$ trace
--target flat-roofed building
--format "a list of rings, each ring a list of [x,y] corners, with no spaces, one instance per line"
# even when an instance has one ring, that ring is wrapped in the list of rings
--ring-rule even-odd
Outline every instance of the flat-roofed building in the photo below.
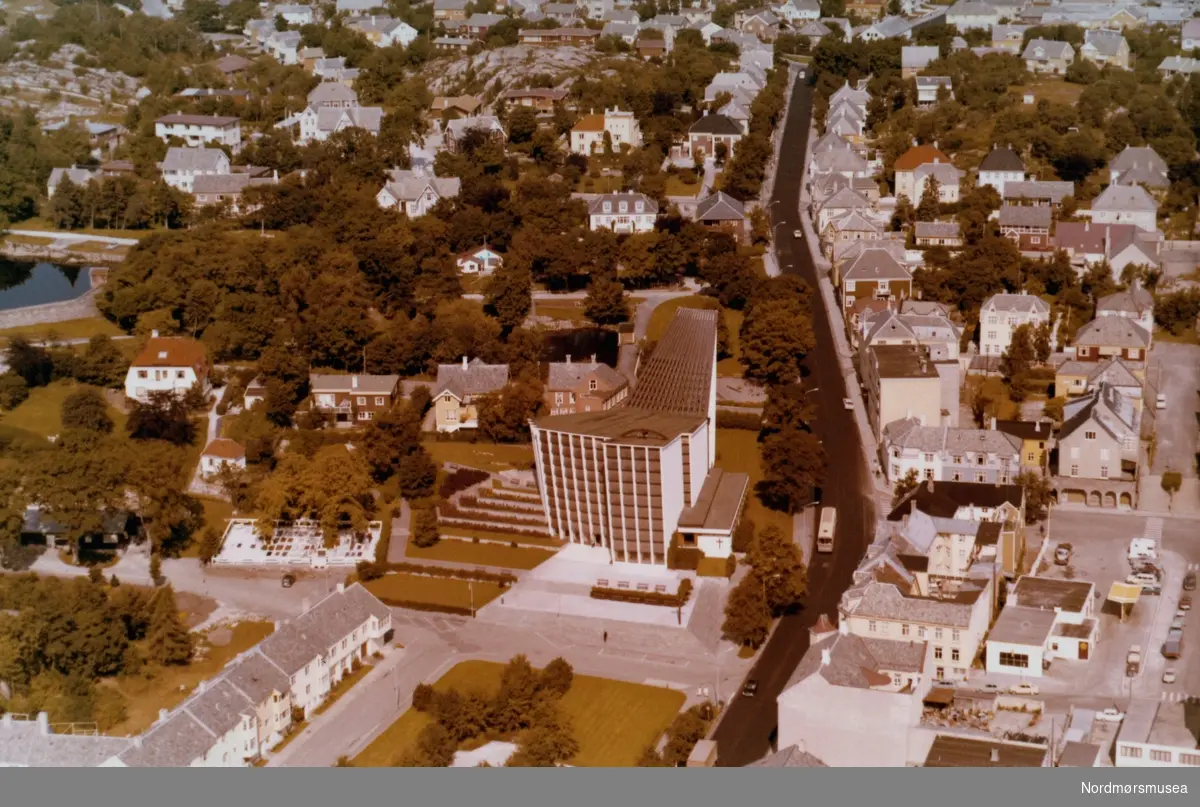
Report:
[[[731,535],[749,482],[745,475],[715,473],[716,367],[717,312],[688,309],[678,311],[638,378],[638,384],[624,405],[605,410],[543,417],[530,423],[537,477],[551,534],[572,542],[605,548],[610,560],[663,564],[677,530],[683,543],[699,547],[706,555],[729,556]]]
[[[1131,700],[1116,740],[1115,767],[1200,767],[1200,748],[1193,730],[1189,728],[1186,711],[1189,704],[1182,702],[1165,702],[1140,698]]]
[[[969,768],[992,767],[1046,767],[1050,765],[1048,745],[1001,740],[988,737],[975,737],[946,734],[940,734],[935,737],[922,767],[960,767]]]

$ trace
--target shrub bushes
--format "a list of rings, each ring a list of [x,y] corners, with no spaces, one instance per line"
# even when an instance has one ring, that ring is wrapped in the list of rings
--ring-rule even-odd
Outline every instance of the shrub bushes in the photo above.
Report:
[[[758,412],[737,412],[726,410],[717,410],[717,427],[748,430],[758,432],[762,427],[762,414]]]
[[[497,573],[481,570],[452,568],[405,562],[372,564],[379,569],[381,574],[388,572],[394,572],[464,580],[473,580],[477,582],[493,582],[505,587],[514,584],[518,579],[516,575],[509,573]]]
[[[597,599],[679,608],[686,604],[690,596],[693,585],[690,578],[683,578],[675,595],[656,592],[631,590],[600,586],[595,586],[591,589],[590,596]]]
[[[447,475],[439,489],[439,495],[443,498],[448,499],[457,493],[461,492],[490,478],[490,473],[472,468],[460,468]]]
[[[677,533],[673,538],[667,552],[667,569],[695,571],[704,554],[695,546],[683,546],[681,538]]]

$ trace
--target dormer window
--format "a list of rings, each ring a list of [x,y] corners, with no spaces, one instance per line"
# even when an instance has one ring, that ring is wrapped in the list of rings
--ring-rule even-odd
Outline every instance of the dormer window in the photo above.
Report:
[[[606,213],[612,213],[612,203],[606,200],[603,204],[603,211]]]
[[[619,204],[619,213],[628,213],[628,203],[622,200]]]
[[[158,359],[163,360],[167,359],[168,355],[166,351],[161,351],[157,353]]]
[[[588,385],[589,391],[597,391],[597,381],[594,379],[589,379]]]
[[[638,201],[635,205],[635,209],[637,213],[644,213],[644,202]]]

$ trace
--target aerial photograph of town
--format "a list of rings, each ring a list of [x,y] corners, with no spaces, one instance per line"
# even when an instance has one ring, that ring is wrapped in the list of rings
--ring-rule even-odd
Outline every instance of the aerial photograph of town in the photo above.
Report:
[[[1200,769],[1200,589],[1200,0],[0,0],[0,768],[351,768],[337,782],[396,768],[1108,768],[1056,774],[1064,795],[1187,794],[1186,768]],[[742,797],[679,800],[745,807],[770,771],[747,771]],[[921,802],[963,804],[961,789]]]

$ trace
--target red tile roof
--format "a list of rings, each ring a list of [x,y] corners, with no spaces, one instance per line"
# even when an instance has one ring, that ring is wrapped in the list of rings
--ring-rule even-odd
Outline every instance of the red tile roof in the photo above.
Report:
[[[951,160],[934,146],[928,145],[921,145],[912,147],[895,161],[895,171],[907,171],[912,170],[924,164],[938,162],[951,165]]]
[[[132,367],[192,367],[199,375],[207,366],[206,352],[203,345],[194,339],[183,337],[151,337],[132,363]]]
[[[217,438],[208,444],[203,453],[204,456],[211,456],[223,459],[237,460],[244,459],[245,455],[245,449],[242,445],[231,439],[225,438]]]

